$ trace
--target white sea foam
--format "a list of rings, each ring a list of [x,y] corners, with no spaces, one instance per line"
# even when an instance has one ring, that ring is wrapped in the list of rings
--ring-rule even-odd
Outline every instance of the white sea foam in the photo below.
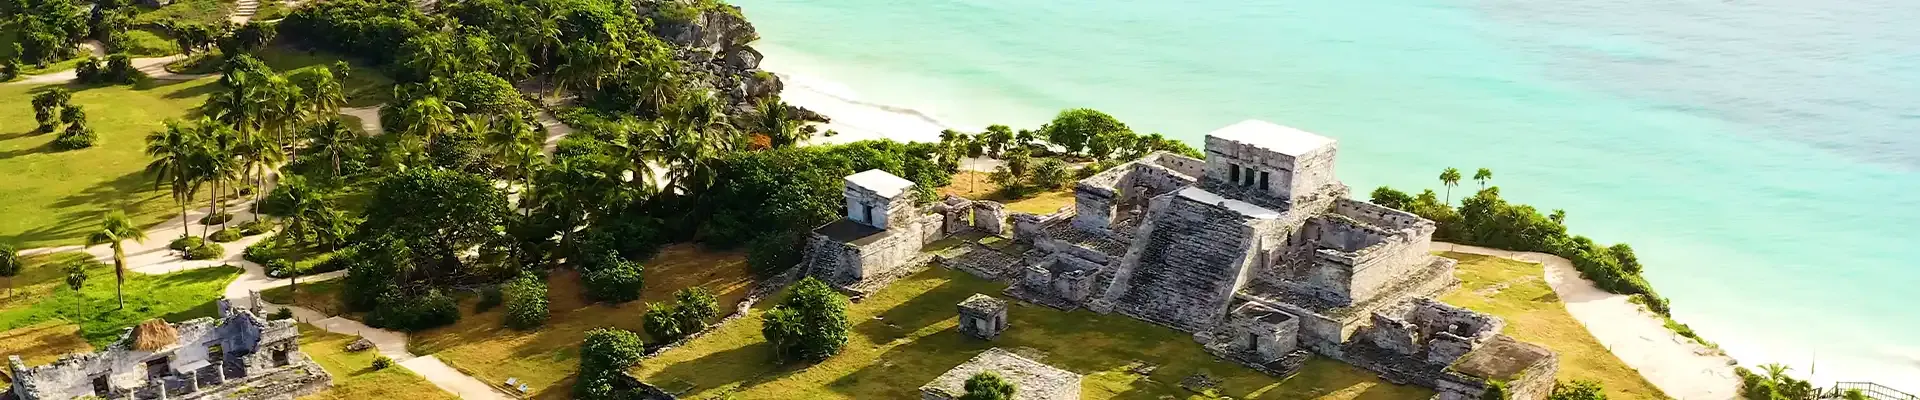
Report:
[[[838,133],[830,137],[816,137],[815,143],[842,143],[881,138],[904,142],[921,141],[930,142],[939,141],[939,132],[952,127],[930,113],[912,108],[895,106],[862,100],[856,91],[843,84],[798,72],[790,68],[776,66],[767,67],[782,79],[784,86],[781,96],[784,101],[828,116],[832,122],[819,126],[823,132],[829,130]]]

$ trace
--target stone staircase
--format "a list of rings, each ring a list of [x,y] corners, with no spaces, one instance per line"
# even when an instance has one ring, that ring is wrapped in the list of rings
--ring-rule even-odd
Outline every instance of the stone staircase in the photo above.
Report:
[[[1118,271],[1103,299],[1112,301],[1116,310],[1128,315],[1191,332],[1204,330],[1213,324],[1230,299],[1244,260],[1255,239],[1240,215],[1189,199],[1175,199],[1162,210],[1156,210],[1124,259],[1135,261],[1130,269]],[[1097,277],[1096,285],[1103,283],[1104,277]]]
[[[229,20],[235,24],[245,24],[255,15],[259,7],[258,0],[238,0],[235,8],[229,15]],[[269,0],[273,2],[279,0]]]

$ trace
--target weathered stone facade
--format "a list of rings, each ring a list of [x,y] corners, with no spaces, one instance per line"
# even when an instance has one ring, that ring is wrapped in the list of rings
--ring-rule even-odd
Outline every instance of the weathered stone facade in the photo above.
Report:
[[[1017,387],[1012,400],[1080,400],[1081,375],[1046,365],[998,348],[993,348],[946,372],[920,388],[921,400],[955,400],[965,394],[964,382],[978,373],[991,371]]]
[[[847,217],[815,229],[808,240],[804,262],[811,274],[825,281],[844,287],[858,286],[863,281],[897,275],[923,259],[920,251],[924,245],[941,237],[942,216],[935,214],[923,214],[912,199],[914,183],[877,169],[863,172],[847,177],[845,191]]]
[[[256,317],[251,311],[231,308],[225,300],[221,300],[222,318],[201,318],[168,325],[178,338],[169,345],[149,350],[136,349],[132,328],[116,342],[100,352],[65,356],[52,364],[29,367],[17,356],[9,357],[9,369],[13,380],[12,395],[21,400],[54,400],[93,396],[109,399],[159,398],[184,399],[265,399],[294,398],[322,390],[331,385],[331,376],[299,350],[297,328],[292,320],[269,321]]]
[[[963,334],[980,339],[989,340],[996,338],[999,334],[1008,328],[1008,321],[1007,316],[1008,306],[1007,302],[982,294],[975,294],[958,304],[959,324],[959,329]]]
[[[1015,298],[1062,309],[1085,307],[1096,312],[1116,312],[1191,333],[1215,354],[1273,374],[1291,374],[1313,353],[1349,362],[1379,373],[1391,381],[1437,387],[1453,377],[1474,375],[1448,368],[1465,362],[1497,338],[1502,325],[1498,319],[1431,300],[1454,284],[1454,261],[1429,254],[1435,222],[1404,212],[1353,199],[1334,173],[1336,142],[1323,136],[1251,120],[1209,134],[1204,161],[1171,154],[1155,154],[1084,179],[1075,186],[1075,207],[1052,215],[1012,214],[1014,241],[1032,245],[1023,272],[1005,278],[1013,281],[1005,293]],[[1528,357],[1527,371],[1552,368],[1551,352],[1544,358]],[[1509,356],[1517,349],[1538,349],[1522,343],[1504,347]]]

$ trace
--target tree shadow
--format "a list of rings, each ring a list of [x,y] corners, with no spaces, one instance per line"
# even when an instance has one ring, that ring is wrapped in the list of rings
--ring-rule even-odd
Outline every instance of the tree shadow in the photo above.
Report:
[[[53,223],[31,229],[4,239],[12,243],[45,242],[68,239],[78,240],[82,234],[94,228],[93,222],[104,212],[112,209],[137,210],[146,202],[158,199],[171,202],[170,197],[163,195],[148,197],[140,191],[152,184],[143,171],[135,171],[107,181],[103,181],[56,201],[51,207],[55,210],[68,210],[63,212],[48,210],[56,213]],[[136,220],[143,226],[148,225],[150,221]]]
[[[871,363],[856,371],[827,383],[826,387],[854,398],[918,398],[917,388],[984,351],[995,346],[993,342],[977,340],[959,333],[957,329],[947,329],[920,338],[888,350]]]
[[[773,346],[765,341],[755,341],[744,346],[714,353],[696,359],[674,363],[645,379],[651,384],[688,393],[724,387],[751,387],[778,380],[813,366],[813,364],[788,364],[776,358]]]
[[[44,153],[51,153],[56,151],[51,142],[47,142],[40,145],[12,150],[4,151],[0,151],[0,160],[5,160],[30,155]],[[17,136],[26,136],[31,133],[22,133]],[[7,140],[1,137],[0,140]]]
[[[161,97],[171,99],[177,99],[192,98],[198,96],[211,94],[223,88],[215,81],[207,81],[195,86],[170,92]],[[199,80],[171,81],[149,80],[154,82],[143,88],[137,87],[135,89],[144,90],[176,85],[186,83],[199,82]]]

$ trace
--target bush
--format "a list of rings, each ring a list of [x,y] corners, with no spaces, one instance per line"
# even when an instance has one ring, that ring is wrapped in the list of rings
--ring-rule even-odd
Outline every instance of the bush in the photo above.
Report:
[[[436,289],[427,289],[424,293],[416,297],[402,296],[396,291],[381,297],[377,305],[368,315],[369,325],[380,328],[395,329],[407,331],[418,331],[447,325],[457,321],[460,316],[455,300]]]
[[[371,368],[375,370],[383,370],[389,368],[394,365],[394,360],[384,355],[378,355],[371,363]]]
[[[231,213],[222,212],[217,214],[210,214],[202,218],[199,223],[203,225],[217,225],[229,222],[233,217]]]
[[[675,293],[674,318],[682,334],[692,334],[704,330],[708,322],[718,314],[718,306],[717,299],[705,288],[696,286],[679,290]]]
[[[846,314],[847,298],[813,277],[807,277],[798,284],[788,298],[765,314],[762,334],[774,347],[778,357],[784,360],[823,360],[840,352],[848,339],[847,333],[850,325]]]
[[[218,243],[207,242],[187,250],[184,256],[185,259],[192,260],[206,260],[218,258],[224,255],[224,248]]]
[[[281,307],[269,315],[269,319],[274,320],[289,319],[294,318],[294,312],[289,308],[285,307]]]
[[[87,56],[79,61],[75,66],[76,82],[83,83],[95,83],[103,81],[105,76],[99,59],[93,56]]]
[[[613,378],[639,362],[644,354],[645,346],[639,337],[632,332],[613,328],[600,328],[587,332],[580,350],[580,364],[578,377],[574,389],[574,398],[591,400],[620,398],[616,392],[615,384],[617,380]]]
[[[972,376],[964,382],[965,393],[961,396],[959,400],[1005,400],[1012,399],[1017,389],[1013,383],[1009,382],[993,371],[983,371]]]
[[[533,328],[544,324],[549,315],[548,295],[546,281],[535,274],[524,273],[519,277],[507,283],[500,289],[506,304],[506,323],[508,327],[519,329]]]
[[[201,237],[193,236],[186,236],[174,240],[169,244],[168,248],[177,251],[184,251],[202,245],[205,241]]]
[[[239,224],[237,227],[244,236],[251,236],[266,233],[271,231],[274,227],[273,223],[263,220],[255,220]]]
[[[643,283],[642,266],[622,258],[616,253],[610,252],[602,256],[594,257],[584,265],[581,277],[586,287],[587,295],[592,300],[613,303],[620,303],[639,299]]]
[[[227,228],[215,232],[208,237],[210,239],[216,242],[224,243],[231,242],[241,239],[242,236],[238,229],[231,228]]]
[[[1576,380],[1571,382],[1559,382],[1552,390],[1546,400],[1606,400],[1607,396],[1602,386],[1596,382],[1585,380]]]
[[[103,74],[103,81],[122,84],[133,84],[141,74],[131,63],[131,58],[126,54],[113,54],[107,60]]]
[[[482,313],[499,306],[503,303],[501,288],[496,285],[483,287],[480,291],[480,298],[475,305],[475,313]]]
[[[680,338],[683,333],[678,320],[676,318],[677,308],[670,304],[656,303],[648,304],[648,310],[643,317],[643,328],[648,335],[657,342],[671,342]]]
[[[97,134],[82,121],[69,124],[55,140],[52,144],[57,148],[63,150],[75,150],[89,148],[96,144]]]

